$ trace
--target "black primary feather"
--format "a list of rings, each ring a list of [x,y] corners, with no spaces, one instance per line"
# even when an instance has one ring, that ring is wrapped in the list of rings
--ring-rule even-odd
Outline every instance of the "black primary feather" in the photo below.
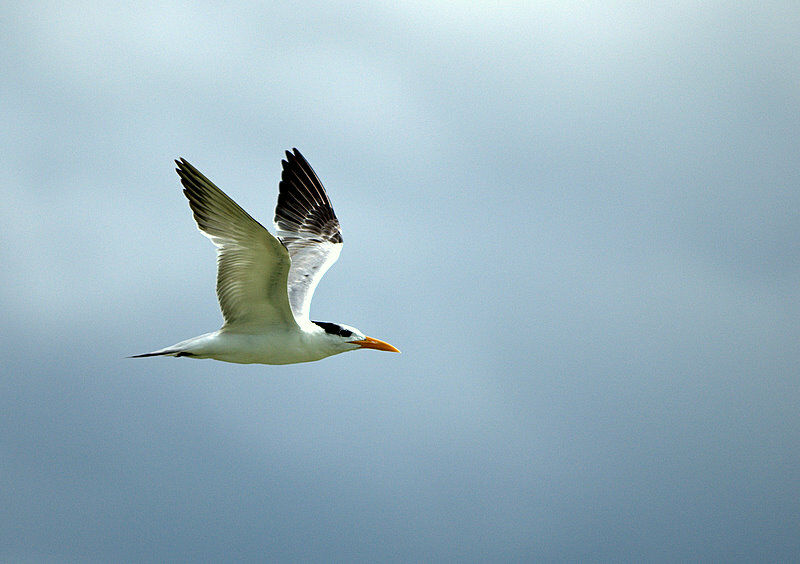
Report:
[[[283,169],[279,189],[279,194],[275,214],[275,223],[280,231],[280,239],[289,247],[294,240],[291,233],[303,233],[306,241],[343,243],[339,223],[323,186],[313,169],[299,151],[295,147],[292,152],[286,151],[286,160],[281,161]]]

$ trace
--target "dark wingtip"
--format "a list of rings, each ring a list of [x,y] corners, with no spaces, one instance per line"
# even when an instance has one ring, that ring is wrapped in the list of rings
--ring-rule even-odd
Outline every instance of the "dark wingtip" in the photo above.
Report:
[[[290,152],[289,150],[285,151],[286,156],[289,161],[296,160],[305,160],[303,156],[299,150],[295,147],[293,147]]]
[[[180,170],[186,171],[193,172],[197,170],[196,168],[183,157],[180,157],[174,161],[178,168],[175,170],[182,171]]]
[[[280,229],[289,232],[305,232],[319,239],[335,243],[342,243],[340,227],[327,194],[321,182],[311,166],[295,146],[291,151],[285,151],[286,159],[281,161],[283,170],[279,184],[279,193],[275,213],[275,222]]]

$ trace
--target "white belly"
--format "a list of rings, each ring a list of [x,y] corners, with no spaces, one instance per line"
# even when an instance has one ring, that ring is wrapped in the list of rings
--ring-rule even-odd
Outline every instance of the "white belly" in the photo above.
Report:
[[[182,349],[189,355],[199,358],[210,358],[231,363],[288,364],[315,361],[344,351],[332,350],[314,335],[299,331],[286,332],[279,331],[256,334],[242,333],[233,333],[221,330],[181,343]]]

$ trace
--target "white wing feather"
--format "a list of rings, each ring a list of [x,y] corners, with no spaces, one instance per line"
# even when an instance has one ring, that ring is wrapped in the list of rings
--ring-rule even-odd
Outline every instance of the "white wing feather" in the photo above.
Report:
[[[339,223],[322,184],[306,160],[296,148],[291,152],[286,152],[286,160],[282,161],[283,169],[275,215],[275,225],[278,237],[288,250],[292,262],[288,276],[288,298],[295,318],[300,325],[309,322],[309,310],[314,291],[323,275],[338,259],[343,243]]]
[[[199,229],[218,247],[217,294],[224,320],[223,330],[247,332],[251,330],[259,331],[266,327],[280,325],[285,326],[296,325],[288,297],[287,282],[290,269],[290,258],[287,249],[261,225],[187,161],[181,159],[176,162],[179,175]]]

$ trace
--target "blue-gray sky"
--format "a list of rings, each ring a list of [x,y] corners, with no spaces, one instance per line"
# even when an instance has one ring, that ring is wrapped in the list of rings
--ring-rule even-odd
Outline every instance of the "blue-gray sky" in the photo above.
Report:
[[[0,559],[12,561],[284,560],[787,560],[800,558],[800,151],[800,10],[790,2],[629,4],[499,3],[175,3],[114,7],[104,3],[11,3],[0,8],[0,138],[2,365],[0,391]],[[183,359],[124,359],[219,327],[213,246],[196,231],[171,163],[179,155],[191,161],[261,221],[271,225],[283,150],[297,146],[325,183],[344,229],[345,251],[317,289],[311,317],[350,324],[400,347],[402,355],[360,351],[294,367],[244,366]]]

